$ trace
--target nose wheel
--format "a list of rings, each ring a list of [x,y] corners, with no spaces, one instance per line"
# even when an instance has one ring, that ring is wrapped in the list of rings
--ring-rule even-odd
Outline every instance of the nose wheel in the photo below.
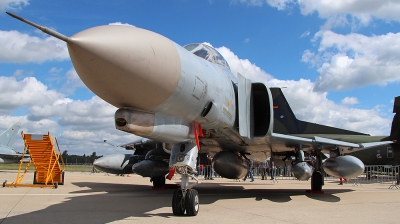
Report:
[[[185,210],[188,216],[195,216],[198,214],[199,208],[199,198],[197,190],[193,189],[188,189],[185,191],[181,189],[178,189],[174,191],[172,202],[172,206],[173,214],[177,216],[181,216],[185,214]]]
[[[186,212],[188,216],[195,216],[198,214],[199,208],[199,198],[197,190],[193,189],[188,189],[185,196],[185,202]]]
[[[181,216],[184,215],[185,211],[185,205],[184,207],[185,201],[183,195],[183,193],[181,189],[178,189],[174,191],[172,201],[172,206],[173,214],[177,216]]]

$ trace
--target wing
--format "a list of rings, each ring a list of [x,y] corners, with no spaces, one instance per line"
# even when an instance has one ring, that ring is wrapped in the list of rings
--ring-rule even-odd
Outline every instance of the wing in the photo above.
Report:
[[[18,159],[22,158],[22,154],[3,154],[5,153],[1,154],[0,155],[1,158],[10,159]],[[29,153],[28,155],[24,155],[24,158],[30,158]]]
[[[330,149],[339,148],[341,153],[345,154],[353,152],[367,149],[384,145],[388,145],[393,143],[393,141],[384,141],[374,142],[356,143],[350,142],[315,136],[311,138],[307,138],[294,136],[275,133],[272,133],[272,141],[274,141],[282,143],[282,142],[288,145],[307,145],[311,147],[309,148],[316,149]]]

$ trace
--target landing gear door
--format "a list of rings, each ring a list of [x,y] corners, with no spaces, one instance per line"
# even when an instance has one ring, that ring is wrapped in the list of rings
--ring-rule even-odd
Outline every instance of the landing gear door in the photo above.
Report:
[[[253,112],[252,85],[251,80],[247,79],[239,73],[237,74],[238,82],[238,103],[239,125],[239,132],[246,142],[252,142],[254,134],[254,127],[253,123],[254,121],[253,116]]]

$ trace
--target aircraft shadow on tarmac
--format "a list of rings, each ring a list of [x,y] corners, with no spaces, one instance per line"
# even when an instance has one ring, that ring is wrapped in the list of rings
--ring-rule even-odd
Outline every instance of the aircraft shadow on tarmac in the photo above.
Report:
[[[103,223],[122,220],[134,221],[136,217],[146,217],[159,216],[169,218],[173,216],[171,208],[171,213],[159,212],[156,210],[164,207],[170,208],[174,189],[154,190],[149,185],[106,183],[80,182],[76,182],[72,184],[85,189],[72,192],[70,197],[66,197],[66,200],[60,203],[52,205],[44,209],[24,214],[13,216],[0,221],[6,223],[22,223],[28,221],[31,223],[69,223],[73,222],[86,223]],[[244,183],[230,184],[226,187],[224,184],[212,183],[204,183],[195,187],[198,191],[200,196],[200,205],[210,204],[220,200],[230,199],[251,198],[255,199],[254,203],[258,203],[263,200],[268,200],[275,203],[290,203],[291,197],[305,195],[311,199],[326,202],[335,203],[340,201],[340,197],[334,195],[334,194],[350,192],[354,190],[348,189],[326,189],[324,194],[314,194],[306,193],[304,189],[265,189],[261,183],[259,189],[243,189]],[[31,206],[35,206],[33,200]]]

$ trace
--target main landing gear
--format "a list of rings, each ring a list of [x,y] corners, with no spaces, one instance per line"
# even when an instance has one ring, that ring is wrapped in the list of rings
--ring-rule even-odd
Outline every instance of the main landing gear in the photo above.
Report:
[[[173,194],[172,201],[172,208],[173,214],[177,216],[181,216],[185,214],[185,210],[188,216],[197,216],[199,209],[199,196],[197,190],[191,188],[200,183],[200,182],[194,174],[196,173],[196,162],[198,154],[198,149],[195,143],[180,143],[178,144],[174,144],[171,151],[170,166],[175,167],[176,173],[183,175],[181,179],[180,189],[175,190]],[[195,183],[189,184],[189,177],[197,181]]]
[[[156,176],[151,178],[151,182],[153,183],[153,187],[160,188],[164,187],[165,185],[166,179],[165,181],[165,176]]]
[[[322,187],[324,184],[323,171],[322,164],[322,160],[320,155],[318,153],[316,156],[315,169],[312,175],[311,180],[311,192],[322,192]]]
[[[315,171],[314,171],[311,178],[311,191],[315,192],[318,191],[322,191],[323,179],[321,172]]]

